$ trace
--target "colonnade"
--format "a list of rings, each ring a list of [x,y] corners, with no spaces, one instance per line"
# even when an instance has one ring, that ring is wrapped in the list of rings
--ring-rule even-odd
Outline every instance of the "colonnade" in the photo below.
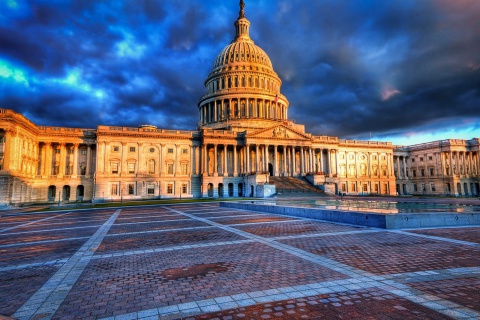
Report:
[[[442,160],[443,174],[447,176],[458,175],[474,175],[478,174],[478,169],[480,166],[478,152],[466,151],[452,151],[448,152],[442,152]]]
[[[213,123],[230,119],[253,118],[275,119],[282,120],[287,119],[287,106],[270,99],[246,98],[232,98],[228,99],[222,99],[213,101],[203,104],[200,108],[200,123],[203,124]]]
[[[269,173],[274,176],[295,176],[315,173],[332,174],[336,174],[336,149],[313,148],[308,146],[277,145],[259,144],[249,144],[240,146],[228,144],[207,143],[202,148],[202,160],[201,173],[205,175],[214,176],[234,176],[255,173]]]
[[[40,144],[40,151],[39,160],[38,175],[45,176],[52,176],[62,177],[66,175],[74,178],[79,175],[86,176],[90,176],[92,173],[92,145],[82,143],[81,148],[79,143],[71,143],[59,142],[57,143],[45,142]],[[86,150],[85,163],[79,163],[79,150]]]
[[[426,173],[424,174],[430,176],[429,169],[433,168],[435,174],[441,174],[444,176],[455,176],[476,175],[480,166],[478,151],[445,151],[447,152],[434,153],[433,157],[426,154],[420,157],[404,156],[398,156],[394,157],[394,162],[396,169],[396,179],[407,179],[409,176],[407,172],[408,170],[417,169],[424,169]],[[418,163],[412,163],[410,159],[416,159]],[[441,156],[440,160],[438,157],[439,153]],[[423,161],[419,161],[421,157]],[[410,177],[414,177],[411,173]],[[429,157],[433,158],[430,161]]]

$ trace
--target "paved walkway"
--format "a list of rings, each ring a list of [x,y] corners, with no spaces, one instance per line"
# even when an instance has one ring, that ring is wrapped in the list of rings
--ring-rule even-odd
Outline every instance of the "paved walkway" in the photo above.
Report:
[[[312,319],[480,319],[480,227],[442,228],[391,231],[223,208],[215,204],[186,204],[181,205],[74,211],[51,213],[0,213],[0,315],[22,319]]]

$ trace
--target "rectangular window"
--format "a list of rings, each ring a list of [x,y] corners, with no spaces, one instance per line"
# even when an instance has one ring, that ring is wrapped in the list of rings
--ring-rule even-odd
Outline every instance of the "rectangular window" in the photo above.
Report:
[[[182,168],[181,171],[182,169],[182,174],[185,175],[188,173],[188,168],[187,164],[182,164]]]
[[[421,169],[421,176],[424,177],[425,175],[425,170],[423,169]]]
[[[426,189],[425,184],[423,184],[421,185],[422,189],[422,192],[426,192]]]
[[[128,194],[131,195],[135,195],[135,184],[128,184]]]
[[[128,163],[128,173],[131,174],[135,173],[135,163]]]
[[[55,149],[55,153],[57,154],[60,154],[60,149]]]
[[[87,150],[86,149],[82,149],[81,152],[82,155],[86,155],[87,154]]]
[[[352,191],[355,192],[356,190],[356,184],[354,183],[352,183]]]
[[[59,173],[59,166],[57,165],[55,166],[54,166],[53,170],[53,174],[56,175],[60,174]]]
[[[74,154],[74,149],[68,149],[68,154]]]
[[[119,152],[119,146],[112,146],[113,153],[114,152]]]
[[[412,170],[412,176],[415,177],[416,177],[416,170]]]
[[[188,152],[188,149],[182,149],[182,153],[185,154],[189,153]]]
[[[412,163],[416,161],[415,160],[413,157],[411,160]]]
[[[182,193],[185,194],[187,193],[188,189],[188,188],[187,184],[183,184],[182,187]]]
[[[110,194],[115,196],[118,195],[118,184],[112,184],[111,187],[111,192]]]
[[[168,184],[167,187],[167,193],[169,194],[173,194],[173,184]]]
[[[378,193],[379,192],[379,188],[378,184],[375,184],[374,187],[375,192]]]
[[[415,184],[412,186],[414,187],[414,191],[417,192],[418,190],[417,189],[417,185]]]
[[[168,148],[167,152],[169,153],[173,153],[174,151],[173,150],[175,149],[171,148]]]
[[[134,147],[129,147],[129,152],[135,152],[136,150],[136,148]]]
[[[363,191],[366,192],[368,191],[368,186],[369,185],[365,184],[363,186]]]
[[[420,160],[422,163],[424,158],[422,156],[421,158],[420,156]]]
[[[346,184],[344,183],[342,183],[341,189],[342,187],[342,192],[346,192]]]
[[[435,192],[435,184],[434,183],[430,183],[430,187],[432,192]]]
[[[118,163],[112,163],[111,166],[112,170],[112,174],[118,174]]]
[[[154,195],[155,193],[155,185],[148,185],[147,188],[147,195]]]
[[[167,173],[169,174],[173,174],[173,164],[167,164]]]
[[[430,168],[430,176],[434,176],[434,168]]]
[[[429,161],[432,161],[433,160],[432,156],[430,156],[428,157]]]

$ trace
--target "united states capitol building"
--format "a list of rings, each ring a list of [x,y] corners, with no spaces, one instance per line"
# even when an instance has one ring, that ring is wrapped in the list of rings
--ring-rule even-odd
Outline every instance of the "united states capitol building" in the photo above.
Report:
[[[280,186],[307,183],[330,194],[367,195],[432,195],[479,196],[480,139],[463,140],[451,139],[410,146],[395,146],[388,142],[345,140],[330,136],[317,136],[306,132],[304,125],[298,124],[288,118],[289,102],[281,92],[282,81],[275,72],[268,56],[249,36],[250,22],[245,18],[243,1],[241,1],[239,17],[235,22],[235,38],[214,58],[212,70],[205,80],[205,93],[198,102],[199,122],[197,130],[189,131],[163,129],[153,125],[142,125],[138,127],[99,126],[95,129],[38,126],[11,109],[0,109],[0,205],[17,205],[25,203],[155,199],[161,198],[242,197],[267,197],[279,192]]]

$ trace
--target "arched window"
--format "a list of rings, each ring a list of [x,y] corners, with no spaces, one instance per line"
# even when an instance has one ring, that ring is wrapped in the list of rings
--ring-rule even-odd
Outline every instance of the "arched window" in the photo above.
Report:
[[[228,79],[228,88],[231,88],[232,86],[232,80],[230,76]]]
[[[251,76],[248,80],[248,86],[251,87],[252,87],[252,80]]]
[[[150,159],[148,162],[148,173],[151,174],[155,174],[155,170],[156,164],[154,159]]]
[[[235,87],[238,87],[239,86],[239,82],[238,77],[235,77]]]

